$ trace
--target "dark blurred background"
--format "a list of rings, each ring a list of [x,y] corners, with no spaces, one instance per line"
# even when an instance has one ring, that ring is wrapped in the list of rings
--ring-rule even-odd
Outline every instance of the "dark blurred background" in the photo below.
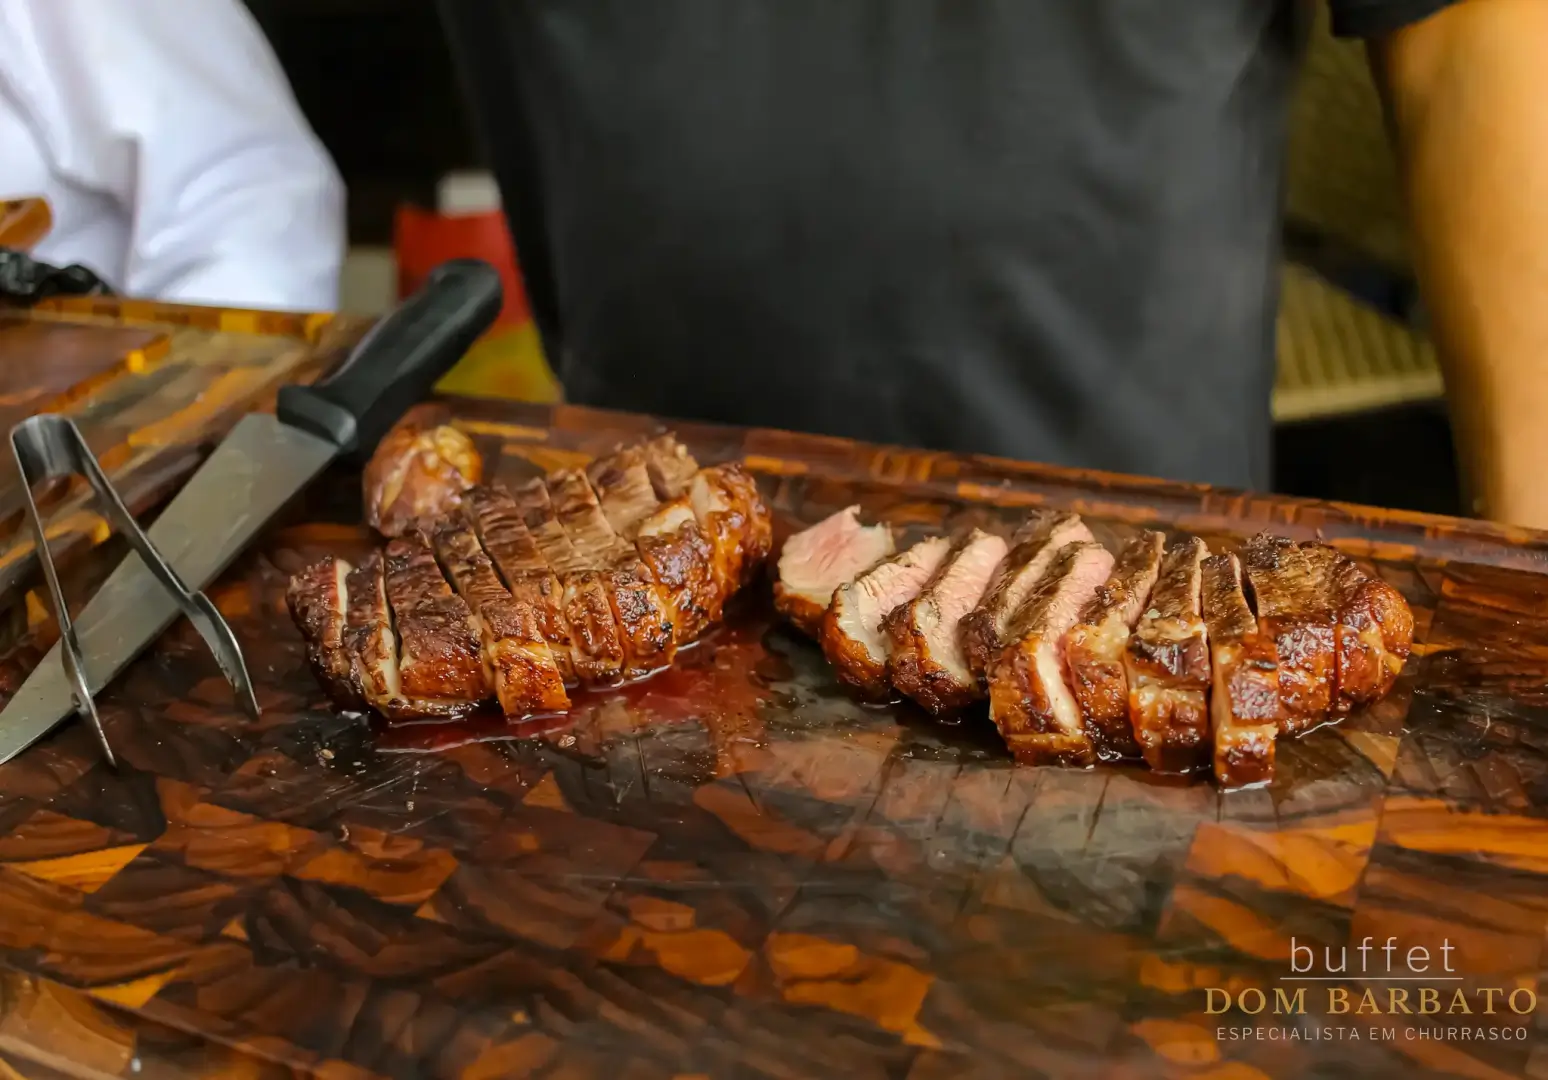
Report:
[[[1295,110],[1286,199],[1286,253],[1275,410],[1278,425],[1275,488],[1284,493],[1444,513],[1462,512],[1436,360],[1415,301],[1394,167],[1384,135],[1379,104],[1359,46],[1333,41],[1323,24],[1315,32]],[[442,178],[481,170],[479,146],[465,117],[458,82],[433,6],[424,0],[247,0],[287,69],[301,106],[333,155],[349,187],[351,255],[346,271],[344,306],[364,313],[382,310],[397,292],[394,221],[399,207],[409,203],[435,210]],[[548,376],[531,334],[490,363],[519,375],[485,379],[509,387],[537,388]],[[482,385],[476,372],[464,385]]]

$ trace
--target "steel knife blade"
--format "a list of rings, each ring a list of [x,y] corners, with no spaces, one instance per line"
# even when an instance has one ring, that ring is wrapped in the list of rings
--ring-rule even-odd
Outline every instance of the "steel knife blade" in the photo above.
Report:
[[[461,356],[493,322],[503,302],[500,278],[492,266],[473,260],[457,260],[441,265],[419,290],[374,327],[336,371],[314,385],[281,388],[275,413],[246,415],[231,431],[146,531],[150,540],[191,589],[203,589],[227,568],[274,516],[336,458],[366,459],[384,434]],[[179,607],[133,553],[120,564],[75,618],[91,693],[97,694],[173,622]],[[76,711],[57,644],[25,681],[0,714],[0,763],[12,760]]]

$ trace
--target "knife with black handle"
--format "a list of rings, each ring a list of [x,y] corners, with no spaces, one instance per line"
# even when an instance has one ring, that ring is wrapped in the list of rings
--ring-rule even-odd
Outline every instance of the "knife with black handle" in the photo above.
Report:
[[[238,422],[147,531],[150,541],[191,589],[203,589],[221,573],[286,504],[336,458],[364,461],[407,409],[420,400],[492,324],[503,303],[501,280],[493,267],[475,260],[454,260],[436,269],[422,287],[368,332],[341,366],[314,385],[282,387],[274,415],[252,413]],[[75,626],[87,668],[87,686],[96,695],[169,626],[180,609],[134,554],[124,560],[76,617]],[[50,651],[0,714],[0,763],[8,761],[41,738],[76,709],[57,646]]]

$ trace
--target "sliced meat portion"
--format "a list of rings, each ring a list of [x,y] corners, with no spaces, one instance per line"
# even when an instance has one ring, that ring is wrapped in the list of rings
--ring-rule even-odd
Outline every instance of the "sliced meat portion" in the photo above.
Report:
[[[1208,634],[1213,673],[1210,709],[1214,748],[1214,773],[1221,786],[1243,787],[1272,779],[1277,734],[1282,716],[1275,643],[1261,632],[1245,596],[1240,560],[1232,553],[1207,558],[1202,565],[1202,610]]]
[[[1158,578],[1147,607],[1130,638],[1125,655],[1131,725],[1146,762],[1157,771],[1183,772],[1205,764],[1209,749],[1209,724],[1207,700],[1211,677],[1207,632],[1202,615],[1202,563],[1209,553],[1203,541],[1192,536],[1166,550]]]
[[[813,638],[819,633],[822,620],[836,589],[896,552],[892,530],[886,523],[866,527],[859,523],[859,506],[851,506],[790,537],[783,546],[778,563],[778,577],[774,587],[775,608]]]
[[[544,635],[540,616],[530,603],[514,599],[500,579],[472,528],[457,515],[440,522],[431,538],[435,553],[457,592],[468,605],[479,634],[486,677],[492,686],[504,714],[511,717],[564,710],[570,705],[560,673]]]
[[[1094,541],[1093,535],[1077,515],[1056,511],[1039,511],[1032,514],[1012,538],[1010,551],[996,572],[978,606],[960,621],[963,646],[970,667],[976,676],[983,677],[990,662],[1010,640],[1006,635],[1010,623],[1052,564],[1061,549],[1073,543]]]
[[[772,545],[772,518],[751,475],[738,463],[705,468],[694,474],[689,490],[691,505],[714,551],[713,573],[721,588],[722,602],[738,589],[752,581],[768,556]]]
[[[585,562],[572,543],[557,514],[544,479],[534,478],[511,490],[510,494],[520,516],[521,521],[542,559],[554,573],[560,575],[585,567]]]
[[[985,695],[970,667],[959,634],[961,619],[976,607],[996,569],[1009,550],[1004,538],[975,529],[952,549],[951,553],[917,597],[892,611],[883,622],[891,643],[888,673],[893,686],[935,715],[960,708]]]
[[[1068,635],[1065,645],[1070,688],[1081,708],[1085,729],[1099,757],[1107,759],[1140,755],[1130,722],[1127,679],[1124,661],[1129,638],[1143,611],[1158,577],[1165,544],[1164,534],[1147,530],[1130,541],[1119,554],[1109,580],[1101,586]]]
[[[461,715],[494,695],[486,677],[478,628],[467,603],[449,587],[430,547],[419,537],[400,537],[389,542],[384,553],[385,589],[399,643],[399,678],[402,699],[419,715]]]
[[[570,638],[573,667],[578,682],[589,685],[606,685],[618,682],[624,669],[624,649],[618,625],[599,570],[594,569],[575,547],[557,515],[545,482],[539,477],[512,492],[527,531],[562,585],[561,607]]]
[[[649,474],[658,500],[665,502],[687,494],[694,476],[699,470],[699,465],[685,446],[669,433],[656,437],[643,445]]]
[[[652,484],[648,469],[648,458],[643,446],[636,445],[623,448],[594,462],[586,472],[606,518],[614,533],[625,541],[633,541],[644,520],[659,507],[660,503]]]
[[[606,591],[625,646],[625,662],[623,674],[626,679],[638,679],[672,663],[677,647],[676,614],[671,601],[669,590],[658,583],[634,547],[630,544],[610,568],[602,572]]]
[[[1336,658],[1339,596],[1331,560],[1310,558],[1305,548],[1286,538],[1260,534],[1247,543],[1243,553],[1244,568],[1255,603],[1260,628],[1276,645],[1281,698],[1285,713],[1280,729],[1287,734],[1300,731],[1326,720],[1336,698],[1337,663]]]
[[[548,475],[548,487],[554,510],[579,559],[602,586],[615,620],[624,654],[620,674],[625,679],[637,678],[670,664],[676,648],[674,616],[666,590],[658,587],[633,545],[623,540],[611,527],[584,472],[564,468]]]
[[[724,602],[714,575],[714,551],[686,495],[660,505],[639,527],[635,547],[654,580],[666,590],[674,615],[674,632],[679,646],[696,641],[719,616]]]
[[[559,469],[547,475],[547,486],[554,513],[569,540],[580,563],[588,567],[600,567],[619,554],[624,546],[603,513],[595,492],[584,472],[578,469]]]
[[[383,556],[380,551],[372,551],[347,574],[346,587],[348,603],[343,643],[351,658],[354,681],[364,702],[389,719],[413,719],[425,716],[403,698],[398,657],[398,645],[385,587]],[[436,716],[455,715],[462,710],[437,708],[427,715]]]
[[[454,511],[463,490],[481,481],[484,462],[469,436],[450,424],[434,422],[438,408],[415,407],[381,441],[362,474],[363,494],[367,522],[388,538],[402,535],[415,525]]]
[[[1086,734],[1079,705],[1067,684],[1063,642],[1066,634],[1112,572],[1113,555],[1096,542],[1079,542],[1063,546],[1007,629],[1008,642],[991,661],[988,668],[990,715],[1016,760],[1026,763],[1090,764],[1096,753]]]
[[[307,646],[307,657],[316,677],[336,706],[346,710],[362,708],[363,700],[355,678],[353,663],[344,639],[348,613],[347,578],[353,568],[344,560],[329,556],[297,573],[290,579],[286,596],[288,609]]]
[[[853,581],[838,588],[823,621],[820,638],[825,655],[836,668],[840,678],[866,696],[878,699],[887,692],[886,669],[889,651],[889,641],[881,626],[889,612],[913,599],[929,581],[952,548],[948,538],[938,537],[926,540],[868,570]]]
[[[464,514],[513,599],[531,606],[562,682],[574,684],[576,678],[569,627],[563,608],[563,588],[524,522],[521,508],[507,490],[497,487],[475,487],[463,495]],[[557,537],[567,544],[561,528]]]
[[[1338,601],[1338,624],[1336,634],[1336,677],[1332,714],[1341,716],[1378,700],[1390,691],[1411,652],[1414,627],[1412,612],[1402,594],[1390,584],[1365,572],[1353,559],[1324,544],[1299,545],[1310,561],[1324,568],[1321,572],[1332,580]]]

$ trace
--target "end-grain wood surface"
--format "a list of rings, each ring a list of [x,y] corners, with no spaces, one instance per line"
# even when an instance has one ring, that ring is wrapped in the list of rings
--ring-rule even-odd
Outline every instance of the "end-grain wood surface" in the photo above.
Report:
[[[145,511],[176,488],[245,411],[268,405],[276,388],[284,382],[309,379],[335,362],[366,328],[364,321],[327,316],[210,309],[108,299],[70,299],[45,302],[27,310],[0,305],[0,647],[11,643],[28,620],[24,586],[36,577],[36,563],[7,435],[15,422],[38,412],[60,412],[73,417],[131,510]],[[66,566],[109,538],[109,529],[83,481],[49,492],[51,551]],[[34,602],[30,619],[36,623],[41,609]]]
[[[786,532],[853,502],[917,536],[972,524],[1004,531],[1031,505],[1076,507],[1111,544],[1141,525],[1190,530],[1227,549],[1260,527],[1331,539],[1405,592],[1416,614],[1419,644],[1395,692],[1377,707],[1283,745],[1272,787],[1224,795],[1205,780],[1159,779],[1131,766],[1078,770],[1014,767],[980,712],[945,726],[908,707],[864,708],[845,697],[814,647],[772,621],[764,585],[746,595],[724,628],[654,681],[585,697],[568,717],[511,728],[496,718],[390,730],[328,709],[283,608],[285,575],[318,555],[362,548],[356,476],[333,472],[211,591],[246,649],[264,716],[249,723],[190,628],[179,624],[100,699],[104,723],[125,764],[117,774],[102,766],[85,729],[68,727],[0,772],[0,1076],[75,1077],[847,1078],[1062,1077],[1545,1077],[1548,1051],[1536,1012],[1548,915],[1548,553],[1543,536],[1484,525],[790,435],[677,424],[703,461],[745,457]],[[446,408],[483,447],[493,476],[510,481],[583,460],[658,421],[579,409],[451,400]],[[1401,963],[1426,949],[1424,977],[1378,978],[1389,938]],[[1449,1010],[1459,990],[1474,1011],[1424,1014],[1426,988]],[[3,673],[12,680],[37,654],[21,649]]]

